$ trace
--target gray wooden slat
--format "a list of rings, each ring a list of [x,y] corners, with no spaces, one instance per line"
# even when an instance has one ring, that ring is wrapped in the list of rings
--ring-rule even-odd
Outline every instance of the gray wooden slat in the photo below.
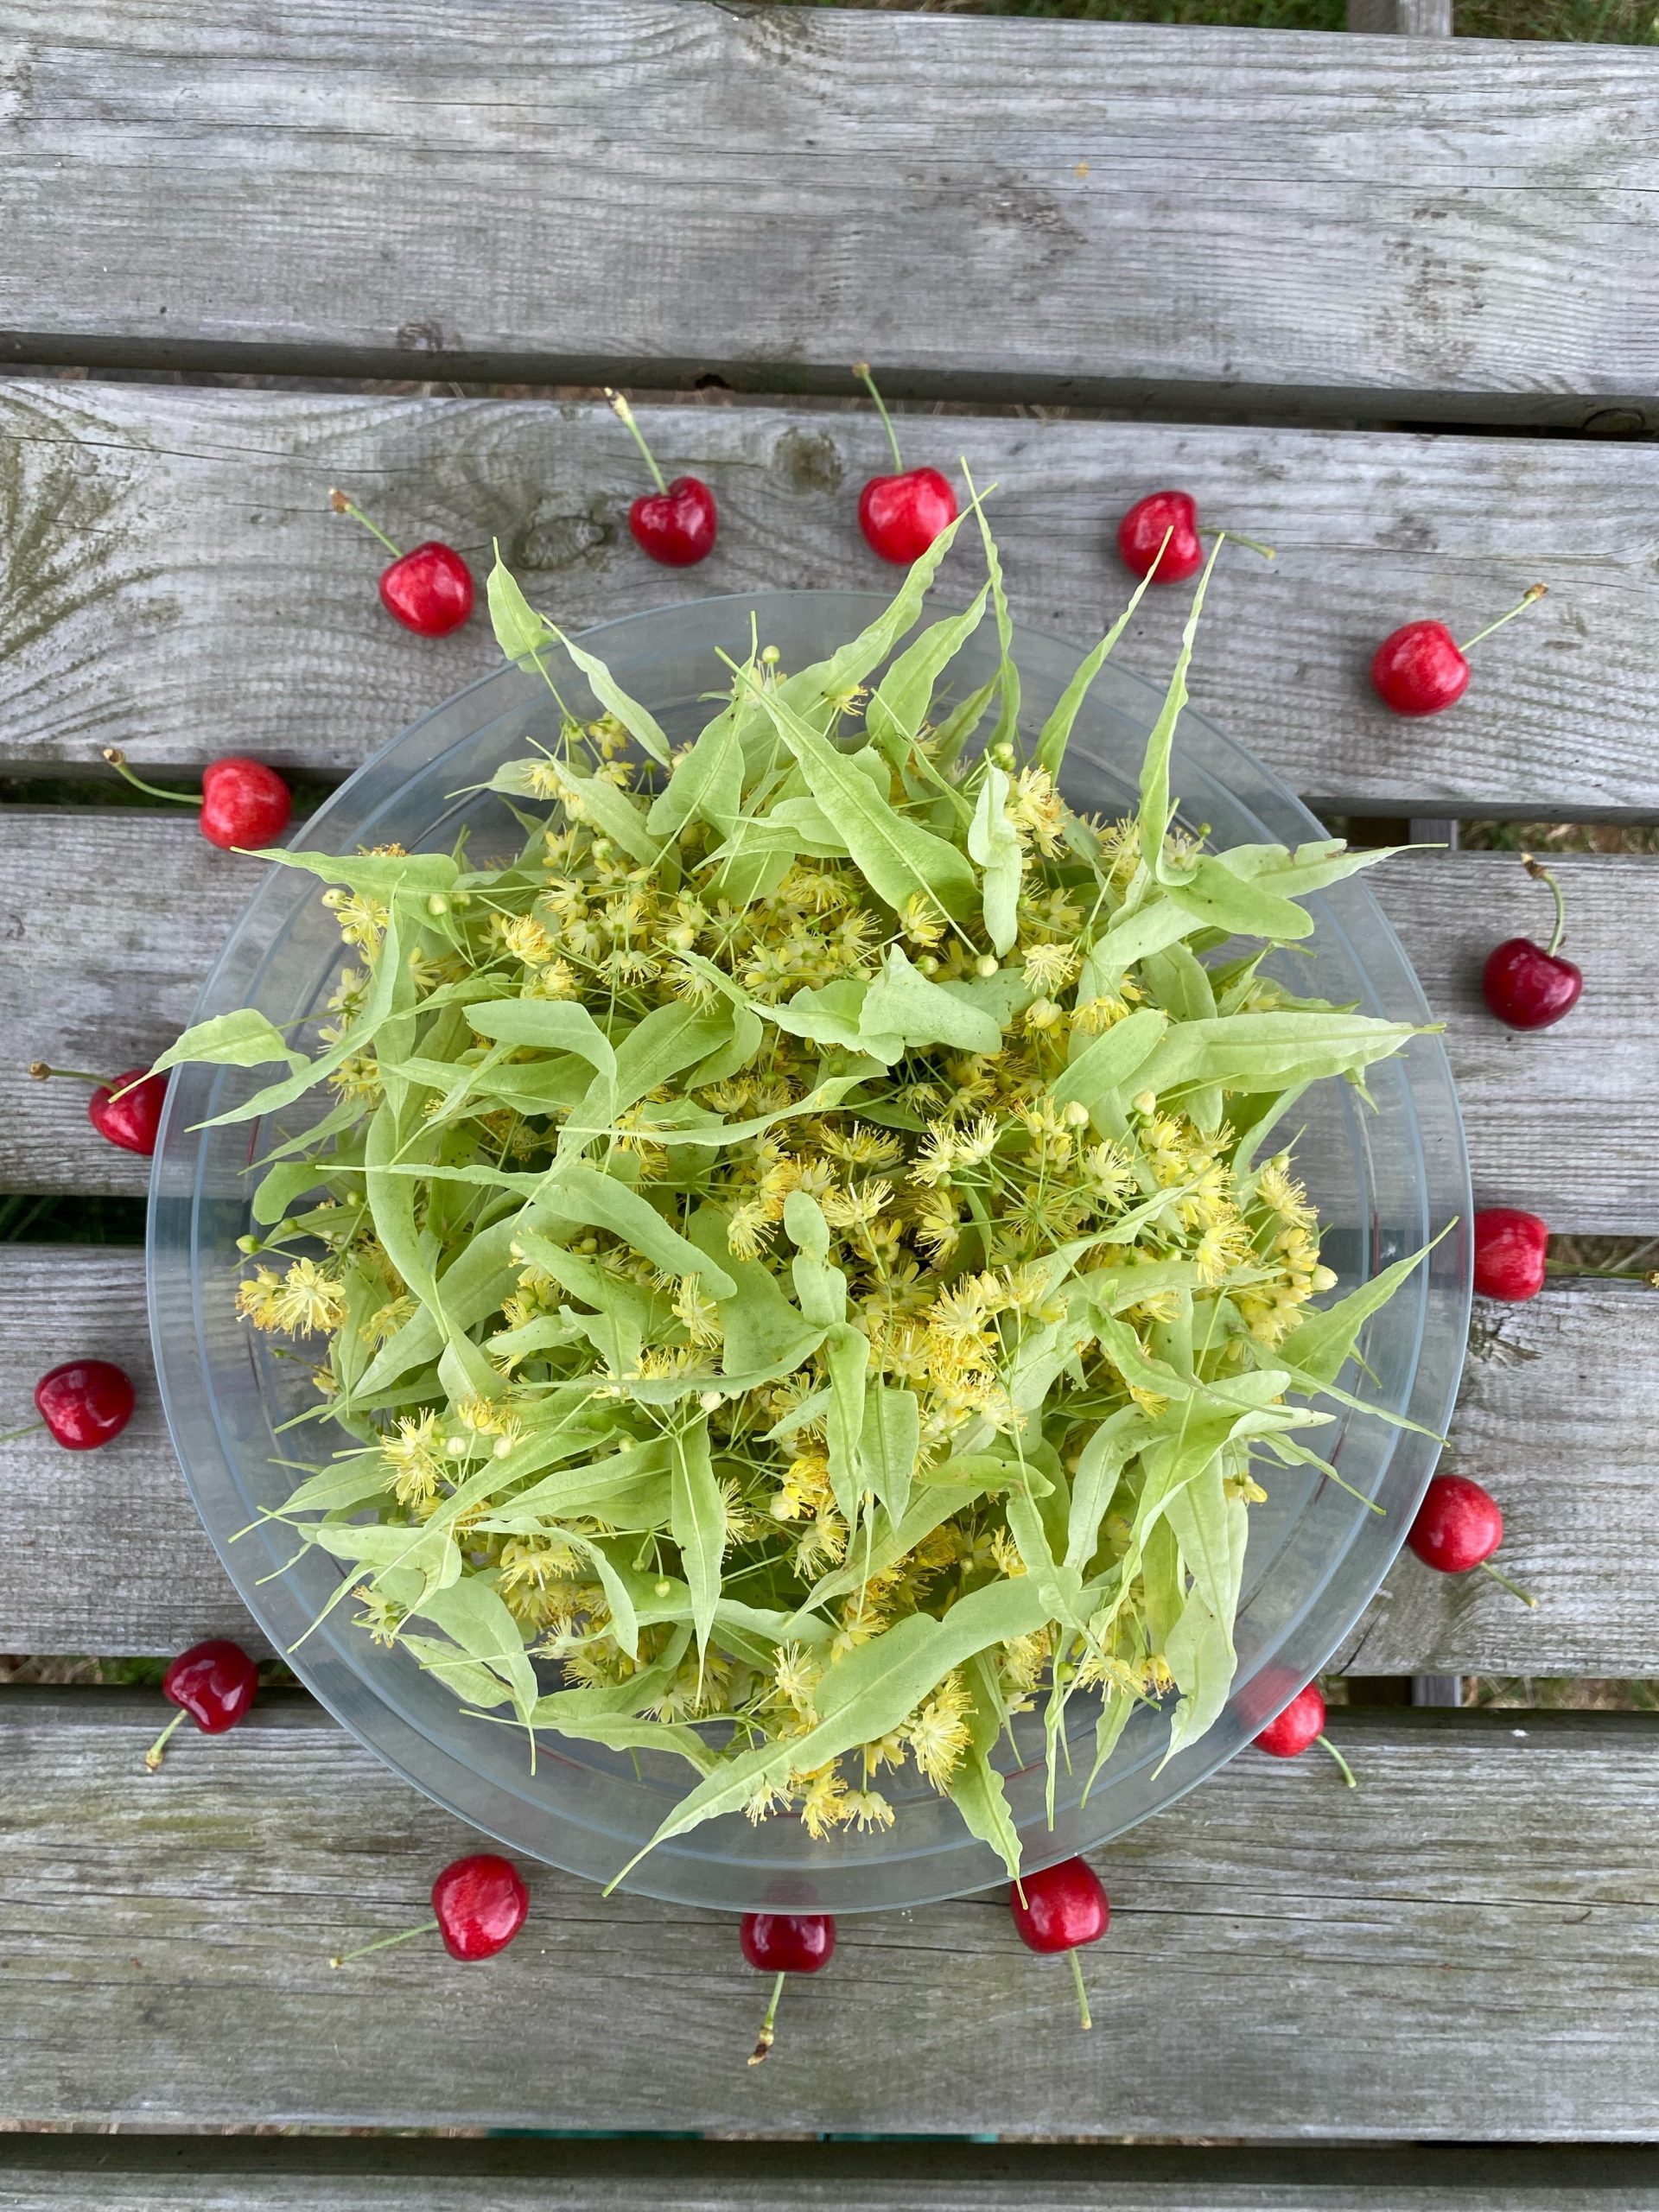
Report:
[[[1646,267],[1659,60],[1633,48],[1474,45],[1452,66],[1427,45],[1192,29],[1176,41],[1155,29],[718,7],[677,0],[541,0],[505,13],[492,0],[400,0],[367,21],[348,0],[232,0],[206,25],[185,0],[93,0],[67,23],[51,0],[13,0],[6,26],[8,249],[0,278],[0,334],[15,359],[596,379],[622,368],[676,382],[710,369],[767,389],[822,387],[861,355],[884,361],[896,388],[1176,404],[1207,400],[1575,423],[1598,407],[1649,408],[1659,377],[1659,329]]]
[[[1659,1774],[1659,1726],[1641,1715],[1344,1713],[1332,1728],[1363,1778],[1351,1794],[1328,1766],[1248,1757],[1098,1856],[1116,1910],[1109,1940],[1087,1961],[1098,2028],[1080,2035],[1068,1973],[1020,1947],[1001,1892],[904,1914],[844,1920],[832,1970],[790,1993],[777,2050],[764,2069],[744,2065],[764,1986],[740,1961],[732,1919],[619,1896],[537,1867],[525,1934],[487,1968],[453,1967],[433,1943],[404,1945],[331,1974],[328,1952],[419,1920],[431,1876],[468,1836],[300,1700],[270,1700],[234,1734],[181,1743],[158,1777],[141,1767],[158,1700],[127,1693],[0,1694],[0,1910],[8,1935],[0,2094],[7,2114],[39,2120],[719,2128],[1264,2137],[1581,2140],[1651,2137],[1659,2112],[1649,2051],[1659,2023],[1659,1919],[1652,1796]]]
[[[1560,1281],[1525,1307],[1479,1306],[1447,1462],[1483,1480],[1500,1499],[1509,1522],[1503,1563],[1542,1601],[1531,1613],[1484,1575],[1441,1578],[1403,1554],[1380,1598],[1332,1662],[1339,1672],[1659,1675],[1659,1571],[1650,1538],[1652,1498],[1659,1481],[1659,1295],[1631,1284]],[[50,1365],[80,1354],[113,1357],[138,1382],[139,1408],[123,1438],[97,1452],[67,1454],[41,1434],[0,1446],[0,1652],[168,1654],[210,1633],[251,1637],[251,1626],[196,1520],[165,1434],[147,1351],[139,1254],[104,1249],[0,1246],[0,1408],[13,1425],[26,1417],[33,1381]]]
[[[1659,1015],[1645,969],[1640,923],[1659,888],[1659,864],[1647,855],[1573,855],[1560,862],[1571,922],[1568,947],[1590,976],[1584,1000],[1567,1022],[1548,1033],[1522,1037],[1493,1021],[1478,999],[1479,965],[1492,944],[1512,932],[1547,934],[1550,901],[1510,855],[1423,853],[1380,865],[1369,878],[1404,939],[1438,1017],[1445,1019],[1475,1168],[1477,1198],[1531,1206],[1562,1231],[1659,1230],[1659,1158],[1650,1141]],[[147,1162],[105,1146],[86,1123],[83,1085],[30,1081],[25,1067],[35,1057],[69,1067],[124,1068],[154,1058],[188,1021],[200,980],[257,877],[254,863],[208,847],[183,814],[0,810],[0,928],[14,957],[0,963],[0,1035],[15,1041],[0,1069],[0,1190],[138,1192],[146,1188]]]
[[[712,558],[689,571],[662,569],[632,546],[625,515],[643,480],[633,448],[603,405],[330,397],[13,379],[0,385],[1,721],[11,763],[102,771],[96,748],[119,743],[141,764],[195,764],[230,747],[329,777],[346,773],[404,724],[497,662],[485,617],[444,641],[419,640],[390,622],[374,595],[379,549],[325,504],[338,480],[404,544],[425,534],[451,537],[483,574],[492,538],[567,626],[710,593],[791,586],[892,587],[855,528],[857,486],[888,461],[872,413],[703,405],[652,408],[644,416],[665,467],[703,472],[721,503],[721,537]],[[1659,450],[1651,445],[955,416],[902,423],[908,455],[952,469],[964,454],[991,501],[1017,609],[1038,626],[1089,645],[1123,602],[1130,581],[1110,543],[1116,519],[1133,499],[1162,484],[1190,487],[1205,516],[1276,545],[1275,564],[1235,548],[1216,576],[1193,677],[1198,704],[1316,801],[1389,814],[1659,815]],[[1402,621],[1433,613],[1469,637],[1538,579],[1552,596],[1480,650],[1471,690],[1452,712],[1417,722],[1389,715],[1365,680],[1373,646]],[[1154,590],[1120,651],[1128,664],[1159,677],[1169,667],[1190,593]]]
[[[769,2142],[527,2142],[314,2139],[254,2141],[125,2136],[104,2140],[35,2135],[0,2141],[0,2205],[7,2212],[402,2212],[415,2183],[423,2212],[633,2212],[639,2204],[669,2201],[685,2212],[1027,2212],[1033,2204],[1058,2212],[1654,2212],[1659,2205],[1655,2154],[1647,2150],[1530,2148],[1204,2149],[1114,2145],[1108,2158],[1094,2145],[814,2142],[810,2147]]]

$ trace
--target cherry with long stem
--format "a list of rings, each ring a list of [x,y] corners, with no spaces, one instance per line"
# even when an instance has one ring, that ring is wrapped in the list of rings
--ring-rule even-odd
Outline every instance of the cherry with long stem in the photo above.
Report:
[[[1530,587],[1520,601],[1512,607],[1459,645],[1457,650],[1465,654],[1476,645],[1481,642],[1518,616],[1547,594],[1548,587],[1541,582]]]
[[[444,636],[467,621],[474,610],[474,588],[471,572],[458,551],[441,541],[427,540],[404,553],[383,528],[336,486],[329,492],[330,503],[334,512],[349,517],[367,531],[393,557],[379,578],[379,594],[385,608],[401,626],[429,639]]]
[[[853,372],[865,385],[878,411],[893,458],[894,474],[870,477],[861,489],[858,508],[859,524],[868,543],[883,560],[906,566],[920,556],[958,515],[957,498],[947,478],[933,467],[905,468],[893,423],[867,360],[854,363]]]
[[[607,386],[604,394],[614,414],[632,435],[657,489],[633,499],[629,511],[630,532],[643,551],[661,564],[683,568],[701,562],[714,549],[718,531],[718,512],[713,493],[703,480],[690,474],[666,480],[626,397]]]
[[[181,793],[155,785],[133,772],[121,747],[102,747],[102,756],[130,785],[149,796],[171,803],[198,805],[202,836],[222,849],[254,850],[274,843],[287,826],[292,810],[291,794],[281,777],[265,765],[244,756],[224,756],[206,766],[200,793]]]

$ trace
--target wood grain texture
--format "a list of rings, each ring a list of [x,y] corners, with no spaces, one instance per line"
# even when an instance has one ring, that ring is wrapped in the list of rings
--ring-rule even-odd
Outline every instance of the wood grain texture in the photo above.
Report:
[[[834,1969],[791,1992],[771,2063],[745,2067],[763,1985],[740,1961],[730,1917],[656,1905],[535,1867],[525,1934],[486,1968],[456,1968],[434,1944],[408,1944],[331,1974],[327,1953],[420,1920],[433,1873],[468,1837],[299,1698],[268,1700],[230,1737],[193,1739],[156,1778],[141,1767],[156,1700],[137,1694],[8,1691],[0,1696],[0,1911],[8,1936],[0,2094],[7,2116],[159,2124],[238,2122],[931,2132],[1559,2139],[1649,2138],[1659,2122],[1649,2051],[1659,2022],[1659,1859],[1650,1809],[1659,1779],[1659,1726],[1641,1715],[1346,1713],[1332,1726],[1366,1783],[1350,1794],[1330,1767],[1246,1758],[1099,1857],[1115,1907],[1110,1941],[1088,1958],[1098,2031],[1079,2035],[1069,1974],[1018,1944],[1001,1892],[911,1913],[843,1919]]]
[[[686,381],[708,370],[766,389],[849,388],[846,364],[862,354],[883,364],[893,388],[1182,404],[1193,399],[1576,423],[1599,407],[1649,408],[1659,380],[1659,312],[1648,283],[1659,59],[1635,48],[1471,44],[1452,60],[1423,43],[1228,32],[718,7],[682,0],[396,1],[367,22],[351,0],[232,0],[206,25],[185,0],[90,0],[69,29],[51,0],[12,0],[4,35],[8,248],[0,280],[0,340],[17,359],[454,374]],[[1170,191],[1166,148],[1179,139],[1180,190]]]
[[[374,594],[379,549],[326,505],[338,480],[404,544],[427,534],[453,540],[483,575],[494,537],[536,596],[568,628],[705,594],[787,587],[891,587],[855,529],[857,486],[890,462],[872,412],[711,405],[652,408],[644,418],[665,468],[704,474],[720,500],[722,531],[715,555],[692,570],[668,571],[640,556],[626,532],[626,507],[643,481],[634,448],[602,405],[333,397],[11,379],[0,385],[0,715],[10,763],[102,772],[96,749],[117,742],[150,766],[195,765],[233,747],[289,770],[344,775],[408,721],[499,662],[484,615],[446,640],[419,640],[385,617]],[[1233,548],[1216,575],[1193,677],[1196,702],[1312,799],[1370,812],[1659,817],[1659,447],[1580,442],[1165,426],[961,416],[901,423],[908,455],[996,483],[994,513],[1018,611],[1036,625],[1087,645],[1122,606],[1130,582],[1109,542],[1123,508],[1160,482],[1188,486],[1205,515],[1277,546],[1274,565]],[[1552,596],[1481,651],[1476,680],[1454,712],[1414,722],[1389,714],[1365,676],[1375,644],[1401,622],[1432,613],[1468,637],[1541,579]],[[1120,651],[1127,664],[1160,677],[1171,664],[1189,593],[1154,590]],[[1041,41],[1044,26],[976,24]]]
[[[1406,1554],[1333,1663],[1338,1672],[1659,1675],[1659,1556],[1652,1541],[1653,1502],[1659,1491],[1659,1296],[1631,1284],[1560,1282],[1521,1308],[1480,1303],[1447,1462],[1483,1480],[1501,1500],[1508,1522],[1503,1563],[1542,1601],[1529,1613],[1486,1576],[1438,1577]],[[138,1411],[120,1440],[94,1452],[65,1453],[41,1433],[0,1446],[0,1652],[168,1654],[207,1634],[251,1635],[251,1625],[198,1522],[172,1452],[157,1404],[143,1309],[142,1257],[130,1250],[0,1246],[0,1406],[26,1409],[34,1380],[49,1366],[80,1353],[110,1357],[129,1369],[138,1386]]]
[[[1478,997],[1479,967],[1490,945],[1512,932],[1545,934],[1550,901],[1510,855],[1422,853],[1382,865],[1368,877],[1406,944],[1437,1016],[1445,1020],[1481,1201],[1529,1205],[1561,1231],[1659,1230],[1659,1154],[1651,1142],[1652,1104],[1659,1067],[1659,1014],[1639,951],[1659,888],[1659,862],[1646,855],[1567,856],[1559,864],[1570,908],[1569,947],[1592,980],[1569,1022],[1524,1038],[1492,1021]],[[86,1120],[84,1085],[30,1081],[25,1067],[36,1056],[68,1067],[137,1065],[157,1054],[188,1021],[201,980],[256,880],[255,864],[207,847],[188,817],[163,813],[3,809],[0,819],[0,931],[11,957],[0,963],[0,1036],[16,1040],[0,1065],[0,1190],[143,1192],[149,1163],[99,1141]]]
[[[404,2212],[413,2191],[423,2212],[635,2212],[640,2205],[670,2202],[683,2212],[1656,2212],[1659,2201],[1653,2152],[1626,2148],[1501,2147],[1183,2148],[1021,2144],[612,2140],[607,2142],[137,2137],[111,2139],[30,2135],[0,2142],[0,2207],[6,2212]]]

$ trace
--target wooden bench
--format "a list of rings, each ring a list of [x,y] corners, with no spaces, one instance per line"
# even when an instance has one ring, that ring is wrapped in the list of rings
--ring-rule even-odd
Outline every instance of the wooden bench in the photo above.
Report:
[[[1019,612],[1057,632],[1092,636],[1122,592],[1109,531],[1131,497],[1172,481],[1280,553],[1218,572],[1196,698],[1327,813],[1402,819],[1659,820],[1659,301],[1652,236],[1659,54],[1629,49],[1299,36],[630,0],[294,0],[10,2],[0,35],[0,735],[10,804],[0,810],[0,1189],[135,1198],[143,1163],[95,1143],[70,1087],[28,1085],[22,1063],[137,1061],[175,1034],[251,878],[171,811],[101,803],[99,745],[164,772],[234,747],[322,785],[494,659],[485,626],[426,645],[379,619],[365,545],[326,513],[334,481],[410,531],[503,550],[568,626],[709,589],[878,582],[850,522],[856,488],[885,450],[847,366],[867,353],[893,394],[943,404],[903,424],[912,455],[997,480],[996,521]],[[153,1692],[0,1688],[0,2207],[515,2212],[536,2207],[1198,2208],[1659,2207],[1653,2038],[1659,2027],[1659,1720],[1649,1714],[1352,1706],[1332,1719],[1363,1787],[1249,1757],[1102,1854],[1115,1929],[1093,1962],[1097,2033],[1077,2035],[1068,1986],[1018,1948],[996,1897],[843,1925],[842,1953],[760,2074],[740,2063],[756,1993],[727,1922],[535,1872],[531,1929],[488,1972],[394,1950],[371,1974],[330,1975],[329,1949],[407,1921],[465,1834],[293,1693],[147,1778]],[[1529,1306],[1478,1311],[1452,1456],[1503,1498],[1511,1561],[1542,1607],[1402,1564],[1335,1663],[1363,1676],[1659,1675],[1659,1303],[1639,1284],[1558,1279]],[[1540,917],[1511,855],[1440,850],[1373,878],[1449,1028],[1481,1198],[1535,1206],[1561,1232],[1659,1232],[1650,857],[1583,855],[1561,862],[1586,1000],[1563,1030],[1517,1039],[1479,1011],[1474,976],[1487,945]],[[59,1358],[102,1352],[141,1377],[140,1413],[118,1446],[85,1457],[0,1445],[0,1650],[153,1655],[248,1625],[192,1515],[150,1389],[137,1250],[22,1243],[0,1248],[0,1370],[8,1408]],[[1368,647],[1416,613],[1473,627],[1538,577],[1552,592],[1443,719],[1394,721],[1363,688]],[[658,454],[716,486],[723,535],[706,569],[648,569],[626,535],[635,456],[588,385],[644,388]],[[1130,659],[1166,666],[1185,594],[1139,618]],[[363,2127],[575,2131],[578,2139],[400,2141]],[[589,2141],[613,2129],[808,2140]],[[821,2135],[1001,2136],[916,2147]]]

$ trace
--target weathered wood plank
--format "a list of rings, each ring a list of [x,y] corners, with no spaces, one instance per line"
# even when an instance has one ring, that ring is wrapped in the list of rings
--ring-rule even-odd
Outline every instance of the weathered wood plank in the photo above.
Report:
[[[415,2184],[423,2212],[631,2212],[641,2204],[669,2201],[686,2212],[1028,2212],[1033,2203],[1053,2212],[1606,2212],[1615,2191],[1620,2212],[1656,2212],[1659,2201],[1654,2153],[1643,2149],[1377,2147],[1363,2150],[1113,2146],[1108,2158],[1093,2145],[814,2142],[807,2156],[798,2144],[772,2142],[531,2142],[318,2139],[258,2139],[25,2135],[0,2141],[0,2203],[10,2212],[402,2212]]]
[[[494,537],[539,597],[571,628],[672,600],[781,586],[890,587],[854,525],[857,486],[888,461],[872,413],[702,405],[652,409],[647,423],[664,466],[704,473],[721,502],[721,538],[712,558],[690,571],[664,570],[632,547],[625,512],[642,479],[632,447],[603,406],[332,397],[11,380],[1,385],[0,717],[14,764],[99,768],[97,747],[119,742],[141,763],[195,764],[231,746],[312,773],[344,774],[404,723],[497,662],[485,619],[442,642],[417,640],[385,618],[373,593],[378,548],[326,508],[327,486],[340,480],[401,539],[445,535],[483,570]],[[910,454],[953,468],[959,454],[988,483],[1016,606],[1033,623],[1088,645],[1124,600],[1129,581],[1109,543],[1116,517],[1160,482],[1189,486],[1206,515],[1278,546],[1273,567],[1238,550],[1217,572],[1194,676],[1197,703],[1315,800],[1384,813],[1659,814],[1659,448],[1635,445],[957,416],[903,424]],[[1553,595],[1481,653],[1478,677],[1454,712],[1421,722],[1390,716],[1365,680],[1371,649],[1401,621],[1433,613],[1470,636],[1538,577]],[[1122,651],[1128,664],[1158,676],[1170,664],[1188,593],[1153,592]]]
[[[1659,1229],[1659,1159],[1650,1141],[1659,1020],[1633,924],[1659,888],[1659,864],[1645,855],[1570,856],[1560,863],[1572,919],[1569,946],[1592,981],[1568,1024],[1526,1038],[1495,1024],[1478,999],[1478,971],[1486,950],[1508,933],[1543,931],[1550,904],[1510,855],[1425,853],[1380,867],[1369,879],[1401,933],[1448,1034],[1481,1199],[1533,1206],[1560,1230]],[[99,1142],[86,1122],[83,1086],[30,1082],[25,1065],[37,1056],[72,1068],[135,1065],[161,1051],[188,1019],[200,980],[254,883],[254,864],[208,847],[182,814],[6,809],[0,816],[0,926],[15,957],[0,964],[0,1034],[16,1040],[0,1071],[0,1190],[143,1192],[148,1164]]]
[[[1486,1577],[1439,1578],[1404,1554],[1377,1602],[1333,1663],[1350,1671],[1659,1675],[1659,1567],[1651,1537],[1653,1494],[1659,1481],[1659,1296],[1631,1284],[1561,1282],[1525,1307],[1480,1306],[1448,1460],[1490,1485],[1509,1516],[1503,1563],[1543,1601],[1529,1613]],[[251,1633],[249,1623],[196,1520],[165,1435],[147,1348],[140,1255],[129,1251],[0,1246],[0,1407],[21,1421],[35,1380],[47,1367],[80,1353],[113,1357],[139,1383],[139,1410],[122,1439],[98,1452],[69,1455],[38,1435],[0,1446],[0,1651],[169,1654],[202,1635]]]
[[[763,2070],[742,2063],[763,1991],[739,1958],[731,1919],[619,1896],[537,1867],[526,1934],[486,1969],[455,1969],[433,1945],[406,1945],[331,1974],[328,1951],[419,1920],[432,1874],[467,1835],[299,1700],[269,1700],[233,1736],[190,1740],[156,1779],[141,1769],[156,1700],[115,1692],[0,1694],[0,1888],[9,1969],[0,2094],[8,2116],[143,2123],[298,2122],[1034,2133],[1574,2139],[1650,2137],[1659,2120],[1649,2052],[1659,2023],[1659,1922],[1652,1802],[1659,1777],[1659,1725],[1622,1715],[1344,1713],[1333,1727],[1365,1782],[1349,1794],[1328,1767],[1248,1757],[1100,1856],[1115,1907],[1110,1941],[1088,1961],[1099,2031],[1079,2035],[1066,1971],[1022,1950],[999,1893],[911,1913],[845,1921],[833,1971],[791,1994],[777,2051]]]
[[[1633,48],[1471,45],[1453,67],[1425,45],[1192,29],[1176,41],[1151,28],[717,7],[673,0],[543,0],[514,12],[510,37],[490,0],[404,0],[368,22],[345,0],[234,0],[205,26],[183,0],[104,0],[77,10],[72,35],[50,0],[13,0],[6,30],[8,250],[0,279],[0,333],[13,358],[407,373],[412,355],[435,372],[593,381],[618,371],[683,382],[709,369],[766,389],[847,388],[850,359],[880,359],[894,387],[1149,404],[1228,403],[1575,423],[1597,408],[1649,409],[1659,378],[1659,315],[1631,271],[1647,266],[1659,60]],[[1181,145],[1180,190],[1169,191],[1166,147]]]

